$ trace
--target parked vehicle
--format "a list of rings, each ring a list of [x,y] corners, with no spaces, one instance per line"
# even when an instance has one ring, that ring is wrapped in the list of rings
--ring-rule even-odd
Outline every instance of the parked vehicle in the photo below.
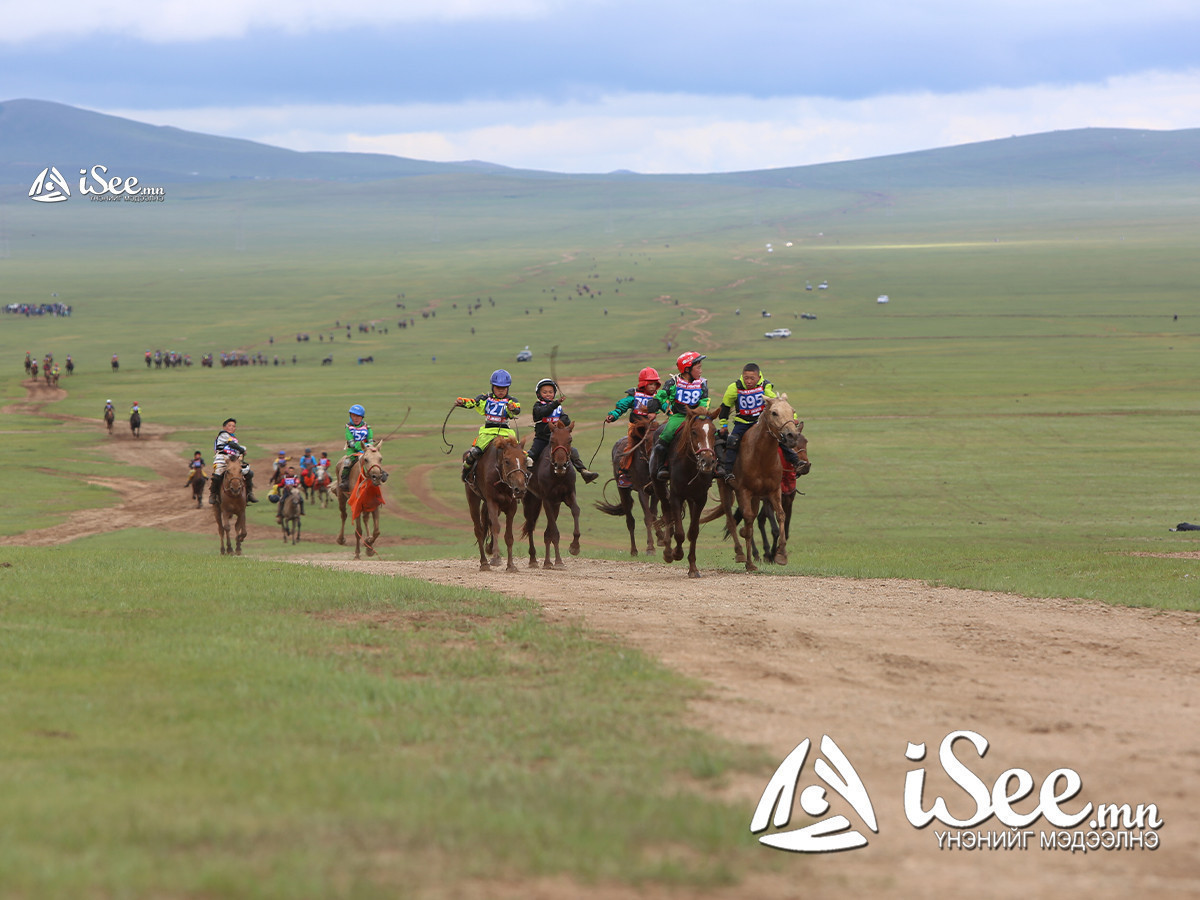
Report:
[[[788,328],[778,328],[767,332],[763,335],[768,339],[783,338],[789,338],[792,333]]]

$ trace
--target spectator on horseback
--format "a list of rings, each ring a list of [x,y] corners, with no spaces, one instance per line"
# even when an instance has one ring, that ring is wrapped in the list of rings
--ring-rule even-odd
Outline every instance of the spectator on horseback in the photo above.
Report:
[[[493,372],[490,379],[491,390],[472,399],[462,397],[456,398],[456,406],[477,410],[485,419],[484,425],[480,428],[473,446],[466,451],[463,458],[462,481],[468,482],[475,465],[493,439],[498,436],[516,437],[516,433],[508,424],[509,418],[520,414],[520,403],[508,395],[513,378],[507,370],[501,369]]]
[[[304,515],[304,499],[301,487],[301,479],[296,473],[294,466],[288,466],[273,491],[277,490],[277,510],[276,517],[277,523],[282,523],[282,516],[285,500],[294,490],[296,494],[300,509],[300,515]]]
[[[757,422],[764,408],[764,400],[776,398],[778,394],[773,384],[762,376],[760,368],[756,363],[747,363],[743,369],[741,378],[729,385],[724,394],[718,414],[718,420],[722,435],[727,435],[724,459],[724,479],[731,486],[734,482],[734,466],[740,442],[745,431]],[[785,458],[794,467],[799,465],[800,459],[796,451],[781,445]],[[728,421],[731,411],[734,415],[734,425],[730,433]]]
[[[366,449],[366,445],[373,441],[373,433],[371,427],[365,423],[365,408],[359,404],[355,404],[349,408],[349,420],[345,429],[346,454],[341,462],[340,485],[343,492],[347,493],[351,490],[350,481],[350,472],[354,463]]]
[[[534,439],[529,452],[529,459],[535,464],[544,448],[550,443],[550,430],[554,421],[559,421],[564,426],[570,426],[571,419],[562,407],[562,399],[558,397],[558,387],[552,378],[543,378],[535,387],[536,400],[532,409],[534,424]],[[586,468],[579,456],[577,448],[572,445],[570,458],[573,466],[580,474],[585,483],[592,483],[599,477],[597,473]]]
[[[220,491],[226,467],[232,461],[242,456],[242,473],[245,479],[247,502],[252,503],[258,502],[253,493],[253,472],[245,461],[246,448],[238,442],[235,435],[237,422],[235,418],[230,417],[222,423],[222,429],[214,441],[214,457],[212,467],[213,472],[210,483],[210,505],[219,504]]]
[[[709,407],[708,381],[702,376],[702,361],[707,357],[693,351],[688,351],[679,356],[676,363],[679,374],[669,378],[656,395],[656,399],[670,414],[651,452],[649,467],[659,481],[669,479],[668,456],[670,446],[678,429],[685,419],[688,411]]]

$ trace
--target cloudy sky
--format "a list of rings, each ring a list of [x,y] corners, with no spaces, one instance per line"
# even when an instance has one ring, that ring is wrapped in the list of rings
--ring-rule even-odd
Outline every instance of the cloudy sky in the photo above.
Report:
[[[568,172],[710,172],[765,168],[869,157],[1016,135],[1091,126],[1169,129],[1200,127],[1200,4],[1192,0],[856,0],[816,3],[805,0],[343,0],[212,0],[204,4],[172,0],[62,0],[48,8],[23,0],[0,0],[0,99],[30,98],[51,100],[150,122],[307,150],[372,151],[439,161],[481,159],[510,166]]]

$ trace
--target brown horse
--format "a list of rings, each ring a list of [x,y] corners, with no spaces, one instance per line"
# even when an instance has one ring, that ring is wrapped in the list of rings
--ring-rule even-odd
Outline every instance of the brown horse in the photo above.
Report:
[[[349,481],[352,489],[348,492],[343,490],[340,477],[342,462],[338,463],[339,479],[337,494],[342,526],[337,541],[340,546],[346,543],[344,534],[348,507],[354,523],[356,542],[354,559],[360,559],[361,546],[365,546],[368,556],[375,556],[374,544],[380,534],[379,523],[379,507],[384,504],[380,486],[388,480],[388,473],[382,468],[381,440],[367,445],[363,453],[352,463]],[[372,530],[370,536],[364,537],[364,527],[369,519]]]
[[[130,414],[130,426],[132,434],[136,438],[140,438],[140,430],[142,423],[140,412],[135,410]]]
[[[218,533],[221,555],[241,555],[242,544],[247,534],[246,521],[246,494],[245,479],[242,472],[242,456],[228,459],[220,490],[219,501],[214,507]],[[231,530],[236,534],[236,549],[231,540]]]
[[[664,548],[663,559],[667,563],[683,559],[683,508],[687,507],[689,514],[689,526],[687,530],[689,577],[696,578],[701,575],[696,565],[696,542],[701,522],[701,517],[716,466],[714,413],[702,408],[688,411],[673,440],[668,461],[669,482],[654,480],[654,489],[660,500],[664,514],[655,525],[663,529]],[[674,550],[669,546],[672,536],[676,542]]]
[[[573,422],[565,426],[554,420],[550,426],[550,440],[529,473],[528,490],[523,499],[524,519],[521,535],[529,538],[529,568],[537,568],[538,558],[534,543],[534,533],[540,512],[544,509],[546,514],[546,527],[544,531],[545,556],[543,568],[565,568],[559,549],[560,534],[557,521],[561,506],[564,502],[572,512],[574,523],[573,539],[568,552],[575,557],[580,553],[579,507],[576,498],[576,474],[571,459]],[[550,559],[550,547],[553,546],[555,560],[552,566]]]
[[[768,398],[756,423],[743,434],[734,467],[735,485],[732,489],[723,481],[719,483],[721,506],[734,545],[736,562],[744,562],[747,571],[757,571],[750,553],[745,552],[738,537],[734,514],[734,498],[742,516],[742,535],[748,547],[752,546],[754,524],[763,501],[769,504],[777,522],[784,526],[777,542],[773,561],[781,565],[787,564],[786,546],[788,537],[781,491],[783,468],[779,447],[785,446],[796,451],[801,459],[801,475],[807,472],[807,438],[802,434],[803,422],[798,422],[785,393],[775,398]]]
[[[636,525],[633,513],[633,499],[635,492],[641,508],[646,531],[646,552],[651,555],[655,549],[654,523],[657,518],[658,500],[653,490],[649,468],[649,456],[654,437],[651,420],[631,426],[629,435],[621,438],[614,445],[612,451],[613,478],[616,482],[620,500],[619,504],[613,504],[603,500],[594,502],[595,508],[609,515],[625,517],[630,539],[630,556],[637,556]]]
[[[527,490],[526,454],[523,442],[504,436],[493,439],[475,465],[473,478],[466,486],[466,496],[480,555],[480,571],[489,571],[491,566],[500,565],[498,542],[501,512],[506,517],[505,540],[507,548],[507,572],[519,571],[513,561],[513,518]],[[492,554],[490,564],[484,544]]]
[[[112,434],[115,417],[115,413],[113,409],[107,408],[104,413],[104,420],[106,424],[108,433]]]
[[[283,537],[283,543],[287,543],[290,536],[293,545],[300,541],[301,531],[301,497],[299,489],[292,489],[278,502],[277,521],[281,526]]]

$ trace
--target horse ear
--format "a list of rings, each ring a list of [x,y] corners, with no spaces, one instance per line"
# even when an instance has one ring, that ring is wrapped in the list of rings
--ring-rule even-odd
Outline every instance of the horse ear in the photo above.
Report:
[[[381,448],[384,442],[384,439],[379,439],[374,442],[374,447],[377,449]]]
[[[568,428],[568,432],[573,432],[576,422],[572,420]]]
[[[781,393],[777,395],[777,399],[786,402],[788,401],[788,395],[785,393]]]
[[[804,422],[801,420],[802,421],[798,421],[797,426],[798,431],[802,431],[804,426]]]

